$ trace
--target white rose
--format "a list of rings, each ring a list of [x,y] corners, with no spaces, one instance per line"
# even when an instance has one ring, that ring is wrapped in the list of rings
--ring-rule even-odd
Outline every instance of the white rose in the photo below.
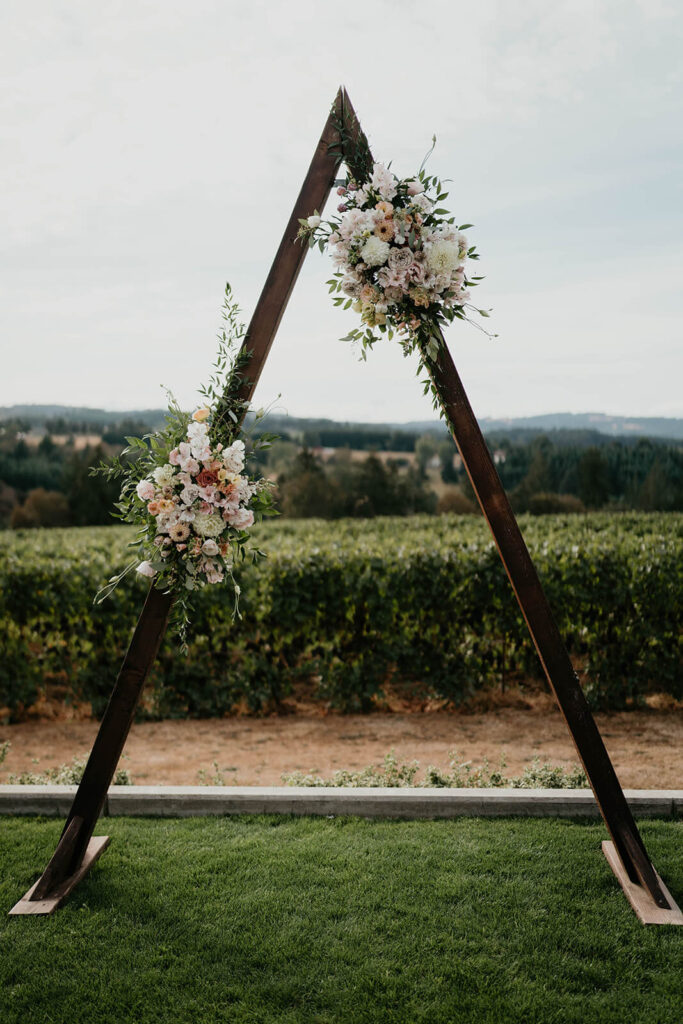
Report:
[[[244,466],[245,454],[245,445],[241,440],[237,440],[228,448],[222,454],[224,463],[228,472],[234,474],[239,473]]]
[[[348,296],[353,297],[357,297],[360,291],[361,283],[355,274],[347,274],[342,280],[341,284],[342,286],[342,291]]]
[[[203,542],[202,548],[202,552],[206,555],[211,556],[215,556],[219,551],[218,545],[216,543],[214,539],[209,539]]]
[[[175,473],[175,467],[169,464],[162,465],[154,470],[152,475],[155,482],[161,487],[170,485],[173,481],[173,477]]]
[[[180,494],[180,499],[183,504],[190,505],[195,501],[199,494],[199,488],[193,484],[189,484],[184,487]]]
[[[308,226],[313,229],[317,228],[321,222],[321,217],[318,215],[310,215],[307,221]]]

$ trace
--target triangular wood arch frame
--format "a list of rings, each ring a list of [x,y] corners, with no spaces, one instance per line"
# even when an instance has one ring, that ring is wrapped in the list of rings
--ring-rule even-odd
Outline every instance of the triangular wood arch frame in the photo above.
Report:
[[[443,337],[439,355],[430,372],[473,487],[490,528],[548,680],[567,723],[612,841],[603,843],[604,853],[640,919],[645,923],[683,923],[683,916],[651,863],[553,617],[538,576]],[[14,914],[47,914],[58,908],[110,841],[92,835],[128,734],[139,697],[165,631],[173,598],[151,587],[149,591],[56,850],[39,880],[9,913]],[[353,154],[344,151],[345,141],[369,149],[344,87],[338,92],[242,344],[248,355],[240,398],[250,401],[308,248],[296,241],[299,220],[324,207],[343,159],[353,167]]]

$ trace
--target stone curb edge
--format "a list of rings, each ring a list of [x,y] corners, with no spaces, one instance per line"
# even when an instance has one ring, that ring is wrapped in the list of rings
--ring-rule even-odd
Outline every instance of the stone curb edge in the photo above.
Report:
[[[600,817],[596,802],[591,790],[515,789],[441,789],[397,788],[152,786],[112,786],[102,812],[103,816],[181,817],[242,814],[353,815],[362,817],[423,819],[468,816]],[[35,815],[63,817],[69,812],[76,786],[40,786],[0,785],[0,815]],[[683,790],[624,790],[634,816],[683,818]]]

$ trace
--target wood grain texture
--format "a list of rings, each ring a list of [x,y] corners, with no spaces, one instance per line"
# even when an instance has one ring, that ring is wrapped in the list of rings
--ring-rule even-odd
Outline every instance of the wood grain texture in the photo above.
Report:
[[[340,88],[317,145],[307,173],[284,232],[279,246],[253,314],[242,345],[242,352],[248,356],[243,372],[244,383],[239,392],[239,399],[250,402],[308,250],[308,244],[297,239],[301,219],[307,218],[317,210],[321,213],[330,193],[342,158],[330,149],[338,140],[338,131],[334,123],[342,116],[345,100],[345,92]]]

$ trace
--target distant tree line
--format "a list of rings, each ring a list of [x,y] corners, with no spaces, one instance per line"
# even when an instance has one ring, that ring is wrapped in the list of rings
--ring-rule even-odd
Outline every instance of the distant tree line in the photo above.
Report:
[[[400,431],[372,431],[365,429],[353,429],[342,425],[338,428],[311,430],[304,431],[302,435],[303,444],[310,448],[320,447],[337,448],[347,447],[355,450],[372,451],[397,451],[410,452],[414,451],[419,435],[412,433]]]
[[[260,471],[276,481],[282,513],[291,517],[320,517],[408,515],[418,512],[476,512],[478,506],[453,442],[446,432],[421,434],[312,420],[303,429],[289,434],[281,429],[281,439],[259,457]],[[593,509],[683,510],[683,447],[682,443],[642,438],[615,439],[592,431],[558,430],[545,435],[532,431],[517,430],[486,437],[499,473],[516,511],[537,514]],[[154,423],[132,418],[101,423],[101,443],[78,448],[73,437],[97,434],[97,424],[56,417],[45,422],[64,443],[56,443],[48,431],[38,443],[28,443],[24,436],[30,424],[20,419],[0,423],[0,527],[91,525],[113,523],[112,510],[118,495],[117,484],[90,475],[90,468],[121,449],[127,436],[144,434],[154,428]],[[389,450],[397,455],[391,462],[379,457]]]
[[[630,443],[609,439],[602,445],[558,444],[543,434],[527,444],[516,444],[505,438],[497,438],[496,447],[506,457],[497,465],[502,481],[511,496],[513,506],[519,511],[551,511],[550,508],[534,508],[534,498],[543,494],[547,506],[553,496],[571,496],[580,501],[586,509],[619,508],[649,511],[683,510],[683,445],[642,438]]]
[[[530,440],[513,441],[499,435],[486,439],[515,511],[536,514],[581,512],[600,509],[658,511],[683,510],[683,445],[641,438],[632,443],[608,438],[600,446],[537,434]],[[478,510],[476,499],[452,440],[429,434],[415,439],[412,460],[386,463],[370,453],[364,461],[352,461],[349,449],[337,448],[333,458],[323,460],[290,440],[276,444],[264,466],[278,481],[282,511],[288,516],[341,516],[399,514],[426,511],[471,513]],[[441,484],[436,488],[433,466],[437,466]]]
[[[350,517],[370,517],[386,515],[409,515],[421,512],[434,512],[437,504],[436,495],[426,486],[423,474],[415,467],[402,468],[395,463],[384,464],[374,453],[362,461],[353,461],[348,450],[340,449],[335,457],[324,464],[307,449],[298,452],[277,478],[280,508],[283,514],[294,518],[313,517],[331,518]]]
[[[90,469],[111,455],[114,449],[99,444],[78,450],[72,444],[56,445],[48,434],[35,447],[20,439],[10,445],[0,440],[0,527],[23,528],[37,526],[103,525],[115,522],[112,513],[119,489],[117,483],[90,476]]]

